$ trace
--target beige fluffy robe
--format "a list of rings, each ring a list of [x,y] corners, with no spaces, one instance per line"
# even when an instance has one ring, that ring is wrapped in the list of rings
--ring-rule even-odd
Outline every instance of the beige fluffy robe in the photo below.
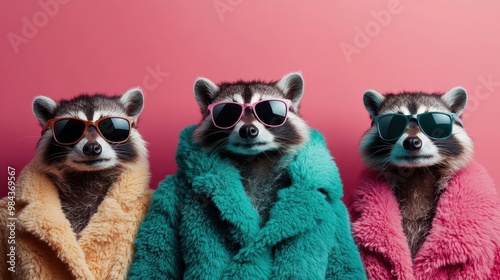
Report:
[[[78,239],[61,209],[61,205],[56,187],[48,177],[39,171],[36,164],[32,163],[25,168],[17,181],[15,210],[17,215],[15,240],[16,252],[16,260],[15,273],[8,271],[7,256],[11,244],[7,244],[8,231],[7,224],[7,198],[0,200],[0,241],[0,279],[125,279],[134,253],[133,243],[138,228],[147,210],[151,195],[149,187],[150,173],[148,163],[137,162],[121,175],[110,188],[105,198]]]

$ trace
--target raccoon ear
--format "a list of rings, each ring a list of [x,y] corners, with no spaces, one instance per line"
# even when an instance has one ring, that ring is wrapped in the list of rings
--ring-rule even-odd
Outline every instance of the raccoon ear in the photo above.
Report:
[[[382,104],[385,99],[383,95],[376,91],[370,89],[365,92],[363,96],[363,102],[366,109],[369,113],[372,118],[379,114],[378,113]]]
[[[45,125],[45,124],[48,120],[53,118],[55,114],[54,114],[58,104],[57,102],[48,97],[42,96],[37,96],[34,100],[32,106],[33,112],[36,117],[40,122],[42,126]]]
[[[124,107],[127,115],[132,116],[137,121],[138,118],[143,109],[144,105],[144,95],[141,90],[140,88],[132,88],[123,94],[120,100]]]
[[[284,76],[283,76],[281,80],[276,83],[277,87],[281,89],[285,94],[286,98],[291,100],[295,109],[297,110],[299,103],[304,91],[304,83],[303,78],[299,72],[293,72],[295,73],[290,73]]]
[[[443,94],[441,98],[450,109],[452,112],[459,116],[462,114],[466,106],[467,102],[467,94],[465,89],[461,87],[456,87],[447,92],[447,93]]]
[[[219,87],[209,79],[203,77],[199,77],[195,82],[194,87],[194,94],[197,101],[202,111],[205,111],[210,103],[212,102],[214,98],[216,93],[219,91]]]

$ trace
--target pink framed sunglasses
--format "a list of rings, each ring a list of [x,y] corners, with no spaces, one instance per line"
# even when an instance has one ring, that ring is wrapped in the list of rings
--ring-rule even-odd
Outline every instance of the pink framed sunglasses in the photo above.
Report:
[[[250,108],[258,121],[268,127],[278,127],[282,125],[286,122],[289,110],[292,105],[292,101],[287,99],[266,99],[250,104],[244,104],[233,102],[219,102],[208,105],[208,109],[210,112],[213,124],[220,129],[229,129],[235,126],[242,118],[246,108]]]

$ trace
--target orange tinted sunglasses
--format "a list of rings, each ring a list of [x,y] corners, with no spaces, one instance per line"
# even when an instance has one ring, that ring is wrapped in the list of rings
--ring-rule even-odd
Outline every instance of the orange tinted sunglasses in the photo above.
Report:
[[[131,128],[134,127],[134,119],[131,117],[104,117],[94,121],[88,121],[73,117],[64,117],[62,118],[54,118],[47,121],[42,130],[42,135],[47,129],[51,128],[54,140],[59,144],[64,145],[72,145],[80,141],[84,136],[89,126],[94,126],[100,136],[108,142],[117,144],[125,142],[130,138],[131,132]]]

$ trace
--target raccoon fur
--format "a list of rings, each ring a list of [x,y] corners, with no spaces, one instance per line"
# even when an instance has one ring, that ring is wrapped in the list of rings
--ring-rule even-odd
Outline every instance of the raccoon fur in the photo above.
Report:
[[[98,134],[95,127],[91,125],[84,134],[83,138],[73,145],[61,145],[56,142],[50,129],[45,131],[38,143],[36,151],[35,160],[52,180],[58,188],[63,213],[69,221],[73,230],[77,236],[84,229],[106,195],[109,188],[130,163],[147,160],[147,153],[144,141],[137,130],[132,126],[130,137],[125,143],[109,143]],[[108,96],[101,94],[89,95],[83,94],[68,100],[55,101],[46,96],[37,96],[33,102],[33,112],[43,127],[51,118],[74,117],[84,120],[96,120],[106,116],[127,117],[133,117],[136,124],[143,107],[143,93],[138,89],[132,89],[120,96]],[[83,152],[90,147],[99,148],[97,153]]]
[[[391,186],[397,199],[403,219],[402,224],[411,252],[412,258],[414,258],[429,232],[431,228],[438,200],[452,175],[470,162],[473,154],[473,143],[461,123],[455,119],[451,136],[443,139],[431,139],[422,132],[414,119],[409,122],[404,135],[393,141],[385,141],[379,136],[377,128],[373,121],[371,127],[364,135],[361,141],[360,150],[365,164],[370,168],[379,172]],[[427,94],[422,92],[402,92],[398,94],[390,93],[383,95],[373,90],[366,91],[363,98],[364,104],[371,117],[389,113],[397,113],[407,115],[414,115],[426,112],[443,112],[454,113],[460,117],[467,103],[467,94],[463,88],[456,87],[444,94],[440,93]],[[408,148],[409,139],[415,139],[419,142],[418,149]]]
[[[287,164],[297,150],[307,141],[309,136],[308,127],[299,114],[299,105],[303,92],[304,85],[302,76],[298,73],[290,73],[278,81],[272,82],[253,81],[249,82],[241,81],[216,84],[205,78],[199,78],[194,84],[194,92],[202,113],[202,120],[194,132],[193,138],[206,150],[213,153],[219,153],[222,157],[227,158],[239,169],[247,195],[251,200],[263,223],[268,220],[269,211],[276,199],[277,191],[291,183],[286,170]],[[207,108],[209,104],[225,101],[236,102],[243,104],[252,104],[258,101],[274,98],[288,99],[292,101],[287,120],[281,127],[270,127],[259,122],[252,111],[247,107],[241,120],[232,129],[220,129],[213,124],[210,114]],[[248,129],[257,134],[256,138],[247,136]]]

